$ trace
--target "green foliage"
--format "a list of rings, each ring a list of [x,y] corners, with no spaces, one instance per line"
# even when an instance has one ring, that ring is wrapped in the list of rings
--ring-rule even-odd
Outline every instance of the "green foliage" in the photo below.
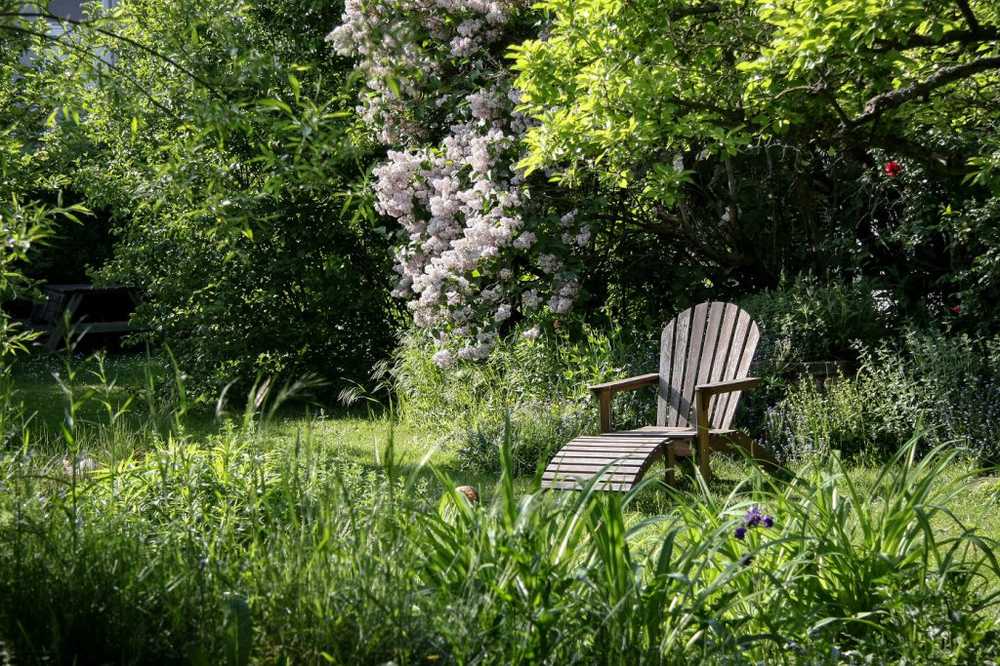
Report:
[[[515,443],[512,453],[516,473],[530,474],[567,440],[597,427],[597,407],[586,385],[651,371],[657,365],[658,345],[653,336],[634,337],[616,329],[608,331],[587,327],[578,343],[565,333],[553,332],[533,341],[519,335],[498,346],[484,363],[462,363],[443,372],[430,359],[431,342],[412,336],[403,343],[393,372],[402,420],[437,430],[443,437],[459,444],[461,465],[472,471],[494,473],[500,470],[500,447],[508,434]],[[620,427],[647,425],[655,416],[655,400],[650,390],[620,395],[615,400],[615,423]]]
[[[762,328],[763,343],[760,353],[766,364],[768,374],[799,370],[796,365],[804,362],[850,360],[857,359],[856,343],[870,345],[879,343],[888,333],[893,303],[872,281],[863,280],[850,284],[822,281],[813,275],[805,274],[790,280],[784,280],[777,288],[751,295],[741,300],[740,304]]]
[[[913,133],[934,129],[930,141],[986,141],[993,116],[988,109],[989,96],[980,89],[996,78],[997,9],[992,3],[903,2],[885,6],[861,1],[799,0],[779,5],[769,2],[741,3],[623,2],[554,0],[540,4],[553,23],[545,40],[530,40],[514,49],[525,111],[542,122],[529,133],[528,169],[556,163],[567,177],[584,164],[610,185],[625,186],[637,179],[634,166],[647,156],[659,156],[637,175],[642,191],[671,206],[687,175],[670,160],[694,147],[721,156],[737,154],[759,138],[787,132],[813,133],[839,129],[842,137],[885,114],[892,119],[868,135],[869,147],[890,138],[917,140]]]
[[[98,12],[59,42],[39,41],[32,76],[46,92],[39,103],[53,114],[44,140],[53,155],[51,166],[74,192],[111,219],[115,240],[113,259],[93,272],[97,280],[137,286],[145,299],[133,322],[153,339],[169,343],[196,392],[215,392],[233,378],[244,388],[260,373],[298,375],[309,372],[335,383],[361,379],[394,345],[398,315],[389,295],[391,272],[388,235],[373,214],[365,181],[371,148],[357,129],[353,113],[356,97],[348,63],[331,58],[323,38],[342,5],[299,0],[276,4],[249,1],[165,3],[129,0],[106,12]]]
[[[996,181],[994,177],[998,115],[993,92],[1000,69],[1000,19],[994,2],[897,2],[806,0],[787,2],[634,2],[553,0],[539,5],[546,13],[545,38],[528,40],[513,51],[524,112],[538,122],[528,131],[524,168],[547,170],[590,202],[599,192],[608,248],[629,255],[603,277],[623,289],[625,306],[686,285],[688,299],[664,304],[677,307],[711,295],[742,294],[777,285],[780,276],[811,271],[850,283],[862,276],[875,281],[896,301],[899,314],[915,322],[939,321],[946,309],[960,302],[969,318],[961,326],[996,331]],[[655,301],[637,309],[665,308]]]
[[[241,425],[232,423],[204,442],[170,434],[141,452],[83,451],[67,462],[34,454],[26,447],[2,453],[0,465],[0,632],[18,659],[139,663],[363,663],[440,661],[447,663],[838,663],[867,660],[966,663],[996,659],[995,592],[1000,569],[992,555],[993,541],[962,524],[948,508],[971,480],[956,468],[955,457],[938,449],[916,463],[911,445],[870,479],[849,473],[834,459],[807,465],[792,482],[774,487],[755,470],[726,497],[701,488],[671,495],[668,513],[645,521],[628,508],[633,497],[592,493],[517,492],[509,437],[500,447],[500,479],[479,504],[471,504],[439,470],[435,486],[421,465],[400,476],[390,432],[381,469],[363,469],[338,457],[338,448],[314,440],[309,426],[283,442],[264,437],[266,426],[252,413]],[[774,526],[750,528],[742,541],[733,536],[753,505],[774,516]]]
[[[786,4],[759,3],[759,16],[771,29],[769,39],[757,58],[740,66],[751,77],[746,99],[772,113],[772,126],[778,130],[804,124],[848,132],[868,123],[877,124],[867,136],[872,144],[903,138],[942,150],[957,141],[976,149],[981,140],[987,139],[996,116],[988,93],[984,95],[981,87],[995,81],[1000,62],[995,62],[1000,16],[995,3],[980,1],[954,3],[905,1],[886,6],[859,1],[799,0]],[[897,150],[897,145],[882,145]]]
[[[746,133],[726,130],[725,124],[740,99],[742,82],[731,64],[746,57],[741,54],[761,27],[751,14],[736,3],[700,7],[683,2],[624,2],[556,0],[539,4],[552,19],[546,40],[530,40],[515,48],[523,110],[542,122],[528,132],[529,155],[522,164],[530,171],[552,163],[560,165],[562,176],[573,182],[578,168],[597,171],[600,181],[612,187],[627,187],[638,180],[642,194],[671,206],[676,201],[678,187],[687,180],[684,169],[672,166],[675,157],[697,145],[717,155],[733,154],[749,142]],[[633,168],[637,155],[659,154],[660,158],[647,172],[636,174]],[[699,20],[703,13],[718,14],[710,21]]]
[[[45,93],[24,53],[41,42],[34,32],[40,27],[18,15],[21,3],[0,2],[0,235],[0,303],[6,303],[15,298],[30,298],[34,285],[28,275],[28,262],[40,247],[49,241],[58,222],[77,224],[87,211],[82,205],[65,203],[62,194],[62,179],[47,169],[44,135],[47,111],[42,103]],[[0,382],[7,382],[11,355],[25,351],[36,334],[17,325],[6,310],[0,310]],[[25,12],[30,10],[31,5],[24,5]]]
[[[949,446],[963,451],[985,463],[996,464],[1000,439],[1000,409],[996,388],[1000,382],[1000,340],[974,340],[969,337],[908,333],[899,344],[886,343],[861,349],[861,366],[856,375],[831,378],[820,388],[810,378],[790,387],[785,397],[767,413],[767,439],[785,458],[796,459],[838,450],[846,455],[869,454],[883,459],[894,454],[900,443],[915,433],[921,435],[924,446]]]

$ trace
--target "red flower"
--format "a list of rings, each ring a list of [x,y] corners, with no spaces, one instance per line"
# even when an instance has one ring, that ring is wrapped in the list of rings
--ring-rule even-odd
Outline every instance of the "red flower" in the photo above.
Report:
[[[958,304],[949,308],[950,312],[957,315],[962,313],[961,312],[961,308]]]
[[[903,169],[902,165],[896,161],[892,160],[886,162],[884,166],[884,171],[887,176],[891,178],[896,177],[902,173]]]

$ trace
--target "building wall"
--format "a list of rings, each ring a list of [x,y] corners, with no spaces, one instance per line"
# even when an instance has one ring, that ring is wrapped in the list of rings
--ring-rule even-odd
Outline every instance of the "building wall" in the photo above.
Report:
[[[50,0],[48,8],[51,13],[60,17],[75,20],[81,20],[83,16],[82,6],[86,0]],[[117,4],[117,0],[101,0],[101,4],[107,8],[111,7]]]

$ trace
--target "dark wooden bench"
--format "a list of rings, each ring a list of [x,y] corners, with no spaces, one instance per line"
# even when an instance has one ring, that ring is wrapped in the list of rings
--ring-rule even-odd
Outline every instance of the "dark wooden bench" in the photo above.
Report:
[[[67,320],[76,335],[119,333],[123,334],[133,331],[128,319],[137,302],[134,292],[131,288],[118,286],[96,287],[91,284],[80,283],[76,284],[49,284],[42,288],[46,299],[33,305],[28,326],[45,334],[45,349],[55,351],[64,340],[67,332],[65,327]]]

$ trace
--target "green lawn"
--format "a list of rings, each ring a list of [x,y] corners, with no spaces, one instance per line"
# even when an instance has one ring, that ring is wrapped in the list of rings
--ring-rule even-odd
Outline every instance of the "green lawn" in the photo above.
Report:
[[[33,411],[27,442],[0,455],[0,630],[19,656],[94,663],[155,661],[165,663],[535,663],[541,661],[594,663],[611,654],[610,663],[861,663],[866,655],[881,661],[981,663],[994,657],[996,614],[991,595],[1000,589],[991,540],[1000,537],[1000,486],[994,474],[976,474],[970,463],[936,456],[909,469],[905,464],[839,466],[832,460],[796,468],[799,481],[774,481],[743,461],[715,457],[716,480],[705,494],[688,478],[677,492],[650,483],[622,509],[616,496],[534,492],[533,479],[478,476],[463,472],[446,427],[394,422],[390,417],[293,403],[268,420],[242,424],[193,410],[163,431],[141,406],[168,413],[169,391],[146,400],[141,359],[120,357],[108,362],[104,381],[91,374],[93,361],[81,361],[69,392],[52,379],[56,359],[35,357],[16,370],[15,379],[26,408]],[[773,515],[776,524],[734,537],[752,504]],[[85,396],[69,438],[59,434],[69,396]],[[450,484],[473,484],[483,495],[478,507],[447,495]],[[102,399],[114,409],[132,398],[135,410],[108,429]],[[70,464],[69,449],[77,449],[79,467]]]
[[[477,475],[461,468],[454,436],[449,436],[447,427],[400,422],[383,412],[363,408],[324,407],[302,402],[283,406],[261,429],[258,442],[268,450],[287,450],[298,439],[306,438],[327,451],[332,459],[373,469],[383,467],[387,445],[391,439],[396,462],[404,470],[420,468],[422,464],[435,468],[459,484],[472,484],[488,496],[497,478],[487,475]],[[109,356],[104,363],[103,375],[95,358],[78,358],[70,361],[76,374],[72,391],[78,398],[90,394],[80,407],[77,418],[84,453],[99,460],[113,454],[119,457],[129,454],[131,445],[140,454],[150,441],[135,432],[143,426],[147,359],[142,354]],[[38,355],[22,361],[14,375],[18,396],[31,416],[29,428],[35,447],[62,456],[66,450],[60,432],[69,399],[59,382],[67,377],[67,358],[55,355]],[[991,472],[977,473],[949,507],[965,523],[995,537],[1000,537],[1000,513],[992,509],[1000,504],[1000,476]],[[183,420],[185,435],[193,444],[202,444],[218,435],[226,417],[219,418],[205,406],[188,411]],[[744,461],[715,455],[712,463],[717,477],[711,489],[723,497],[751,472]],[[643,514],[654,515],[670,509],[670,501],[657,485],[639,493],[631,508]],[[107,438],[107,411],[100,401],[109,399],[118,408],[131,398],[130,414],[114,437]],[[857,464],[849,466],[851,478],[862,488],[870,486],[879,472],[878,464]],[[956,478],[975,471],[972,462],[962,461],[948,470]],[[531,477],[518,477],[516,487],[527,493],[532,487]],[[161,372],[155,381],[170,384],[171,379]],[[662,468],[654,465],[648,476],[656,477]],[[425,468],[418,473],[432,477],[430,470]],[[122,447],[122,431],[129,434]],[[114,384],[109,394],[104,387]],[[692,487],[688,478],[683,486]]]

